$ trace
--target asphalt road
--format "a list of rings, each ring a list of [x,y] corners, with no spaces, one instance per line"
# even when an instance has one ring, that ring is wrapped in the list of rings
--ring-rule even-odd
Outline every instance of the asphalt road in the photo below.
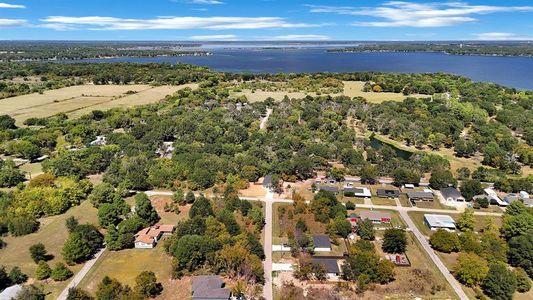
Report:
[[[265,232],[264,245],[265,259],[263,265],[264,265],[265,283],[263,291],[263,297],[267,300],[273,300],[272,281],[272,248],[273,210],[273,194],[269,192],[266,196],[264,201],[265,207],[265,221],[264,234]]]
[[[80,271],[77,273],[58,297],[57,300],[66,300],[67,298],[69,289],[72,288],[76,287],[83,279],[94,265],[104,252],[106,248],[102,248],[95,254],[93,259],[87,261]]]

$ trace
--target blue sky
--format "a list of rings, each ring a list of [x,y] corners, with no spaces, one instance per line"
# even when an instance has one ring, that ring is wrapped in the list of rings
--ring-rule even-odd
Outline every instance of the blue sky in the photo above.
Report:
[[[262,0],[0,0],[0,39],[7,40],[203,40],[504,40],[533,40],[533,2],[528,0],[514,0],[502,1],[481,0],[422,1],[418,0],[386,1],[355,0],[349,1]]]

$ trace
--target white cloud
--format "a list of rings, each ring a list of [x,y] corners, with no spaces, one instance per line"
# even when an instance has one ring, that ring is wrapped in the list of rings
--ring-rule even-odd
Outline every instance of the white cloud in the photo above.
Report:
[[[321,35],[311,35],[313,34],[307,35],[292,34],[290,35],[283,35],[271,37],[266,37],[263,39],[272,40],[295,41],[302,41],[321,40],[327,40],[331,39],[327,36]]]
[[[23,9],[27,7],[23,5],[21,5],[12,4],[4,3],[0,2],[0,8],[4,8],[19,9]]]
[[[495,41],[516,40],[533,40],[533,36],[531,35],[521,35],[513,33],[501,32],[487,32],[489,33],[484,33],[474,34],[478,40]]]
[[[203,35],[191,36],[190,39],[197,40],[209,41],[214,40],[220,40],[231,41],[236,40],[239,38],[235,35],[229,34],[225,35]]]
[[[279,28],[301,28],[318,27],[323,25],[299,23],[289,23],[284,18],[274,17],[159,17],[152,19],[127,19],[111,17],[92,16],[82,17],[54,16],[50,16],[40,21],[50,24],[62,24],[72,26],[80,26],[80,29],[103,30],[144,30],[167,29],[171,30],[188,29],[204,29],[215,30],[238,29],[256,29]]]
[[[211,5],[220,4],[224,4],[224,2],[216,0],[191,0],[190,3],[197,4],[206,4]]]
[[[19,27],[27,25],[27,21],[26,20],[18,19],[0,19],[0,28]]]
[[[513,12],[533,12],[533,6],[501,6],[479,5],[472,5],[460,2],[452,2],[416,3],[401,1],[390,1],[376,7],[352,7],[307,5],[313,13],[332,13],[344,15],[374,17],[384,19],[377,21],[366,21],[353,23],[353,25],[359,26],[382,27],[440,27],[451,26],[466,23],[476,22],[478,20],[474,16],[494,13]]]

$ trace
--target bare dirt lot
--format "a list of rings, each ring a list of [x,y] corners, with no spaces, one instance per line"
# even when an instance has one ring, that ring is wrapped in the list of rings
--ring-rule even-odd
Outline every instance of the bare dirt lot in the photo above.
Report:
[[[186,87],[195,88],[197,85],[191,84],[176,86],[164,86],[154,87],[147,85],[98,85],[86,84],[88,85],[74,86],[55,90],[47,91],[42,94],[37,93],[4,99],[0,101],[0,114],[8,114],[15,118],[19,125],[23,123],[26,119],[33,117],[46,117],[54,115],[61,112],[65,112],[70,117],[78,117],[96,109],[101,110],[106,110],[117,107],[128,107],[152,103],[159,101],[181,89]]]

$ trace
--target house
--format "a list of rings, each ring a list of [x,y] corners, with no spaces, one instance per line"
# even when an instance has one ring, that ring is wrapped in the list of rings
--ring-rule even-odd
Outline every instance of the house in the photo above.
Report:
[[[156,224],[156,225],[142,229],[135,236],[135,248],[142,249],[150,249],[155,247],[158,242],[163,236],[167,236],[172,234],[174,230],[174,225],[162,225]]]
[[[333,258],[321,258],[313,257],[312,259],[312,263],[322,265],[326,271],[328,279],[337,279],[340,274],[340,270],[337,259]]]
[[[355,187],[353,188],[349,187],[345,187],[344,190],[344,195],[348,197],[354,197],[369,198],[371,197],[371,193],[369,189],[368,188],[360,187]]]
[[[195,276],[193,279],[191,291],[192,291],[192,300],[226,300],[230,299],[231,294],[230,290],[224,287],[226,285],[220,276],[215,276],[208,275],[204,276]]]
[[[332,251],[331,244],[330,240],[328,235],[314,235],[313,238],[314,247],[314,251],[319,252],[328,252]]]
[[[407,192],[406,194],[410,201],[432,201],[434,200],[434,196],[433,193],[429,192],[420,192],[415,191],[411,192]]]
[[[466,200],[465,199],[462,195],[456,188],[452,187],[448,187],[440,189],[440,191],[444,199],[449,202],[463,202]]]
[[[510,204],[516,201],[520,201],[521,199],[520,195],[515,193],[510,193],[506,195],[503,200],[504,201],[509,204]]]
[[[389,223],[390,223],[392,218],[390,213],[368,210],[364,210],[359,214],[359,218],[362,220],[370,219],[374,224]]]
[[[319,189],[319,191],[323,191],[335,193],[335,194],[339,193],[339,188],[334,186],[320,186]]]
[[[395,189],[377,189],[377,196],[381,198],[398,198],[400,194],[399,190]]]
[[[90,146],[101,146],[106,145],[107,141],[105,136],[101,135],[100,135],[96,137],[96,139],[90,142]]]
[[[449,215],[424,214],[424,222],[431,230],[444,229],[449,231],[453,231],[456,229],[455,222]]]
[[[483,192],[486,196],[487,195],[491,204],[496,204],[500,206],[505,206],[509,205],[509,202],[506,202],[502,200],[494,190],[490,188],[487,188],[483,190]]]
[[[0,300],[8,300],[15,299],[17,296],[22,290],[22,285],[17,284],[9,287],[0,292]]]

